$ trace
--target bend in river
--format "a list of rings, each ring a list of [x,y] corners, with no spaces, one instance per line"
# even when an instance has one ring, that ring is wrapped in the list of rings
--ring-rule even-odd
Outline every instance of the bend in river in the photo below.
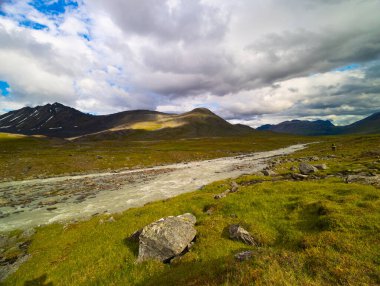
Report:
[[[39,225],[76,219],[87,218],[95,214],[104,212],[113,213],[122,211],[132,207],[137,207],[153,201],[169,198],[184,193],[194,191],[199,188],[214,181],[230,178],[235,178],[243,174],[253,173],[262,170],[266,165],[266,161],[273,156],[285,155],[305,148],[306,144],[300,144],[276,150],[256,153],[233,157],[228,157],[210,160],[161,166],[150,168],[112,173],[104,173],[85,175],[0,183],[0,231],[7,231],[32,227]]]

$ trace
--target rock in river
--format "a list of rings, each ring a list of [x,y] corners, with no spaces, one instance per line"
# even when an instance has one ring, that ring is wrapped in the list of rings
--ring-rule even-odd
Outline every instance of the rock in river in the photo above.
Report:
[[[149,259],[160,260],[158,261],[167,262],[184,252],[194,239],[197,233],[194,225],[196,222],[196,217],[189,213],[174,217],[172,216],[163,218],[144,227],[139,237],[139,248],[138,261],[143,261]]]

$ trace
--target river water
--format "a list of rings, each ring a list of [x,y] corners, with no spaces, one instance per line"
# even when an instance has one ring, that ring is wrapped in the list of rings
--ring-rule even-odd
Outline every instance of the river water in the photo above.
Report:
[[[266,162],[276,156],[286,155],[305,148],[306,144],[299,144],[276,150],[210,160],[175,164],[150,168],[112,173],[102,173],[85,175],[0,183],[0,195],[8,200],[10,204],[0,207],[0,232],[18,229],[23,229],[40,225],[70,220],[87,218],[97,213],[114,213],[123,211],[129,208],[141,206],[149,202],[173,197],[183,193],[194,191],[205,185],[218,180],[237,177],[244,174],[256,173],[266,167]]]

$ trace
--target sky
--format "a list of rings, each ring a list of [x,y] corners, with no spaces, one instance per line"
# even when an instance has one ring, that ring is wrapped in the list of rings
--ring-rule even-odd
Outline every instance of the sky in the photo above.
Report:
[[[380,110],[380,0],[139,0],[0,0],[0,114],[26,106],[33,106],[57,102],[94,114],[107,114],[126,110],[146,109],[172,113],[180,113],[199,107],[206,107],[233,123],[242,123],[255,127],[269,123],[277,123],[291,119],[313,120],[318,119],[330,120],[337,125],[348,124]]]

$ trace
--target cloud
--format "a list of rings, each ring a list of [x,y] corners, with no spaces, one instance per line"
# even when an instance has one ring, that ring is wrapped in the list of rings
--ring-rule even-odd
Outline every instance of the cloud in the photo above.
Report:
[[[106,113],[129,109],[154,109],[171,112],[186,111],[195,107],[206,106],[232,121],[240,121],[255,125],[263,122],[288,118],[330,118],[336,122],[347,122],[380,109],[379,95],[380,91],[380,19],[377,12],[380,8],[380,2],[373,0],[362,1],[298,0],[282,1],[278,0],[264,1],[179,0],[157,1],[153,0],[111,1],[91,0],[69,1],[37,1],[19,0],[0,3],[0,80],[8,82],[12,88],[10,96],[0,102],[0,112],[24,104],[33,105],[56,101],[71,105],[87,112]]]

